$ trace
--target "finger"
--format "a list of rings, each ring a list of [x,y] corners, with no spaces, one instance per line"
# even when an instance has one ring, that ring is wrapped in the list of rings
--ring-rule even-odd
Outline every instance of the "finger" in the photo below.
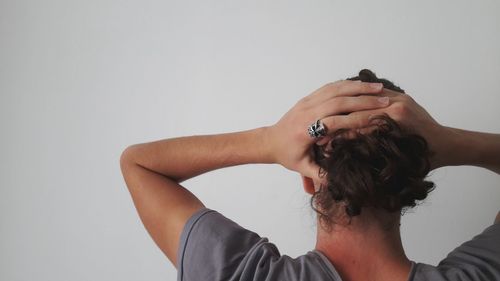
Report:
[[[373,124],[372,118],[379,115],[387,115],[390,117],[392,117],[390,113],[388,108],[381,108],[377,109],[360,111],[353,112],[344,116],[350,117],[356,119],[364,120],[368,119],[369,124]],[[391,104],[395,104],[392,102],[391,100]],[[363,127],[367,126],[365,125],[366,126],[361,126]]]
[[[345,80],[341,80],[336,82],[327,84],[308,96],[308,101],[312,106],[316,106],[334,97],[341,96],[353,96],[363,94],[377,94],[382,92],[383,88],[383,83],[370,83],[366,82]]]
[[[330,142],[332,138],[328,136],[325,136],[323,137],[318,141],[315,143],[320,146],[321,146],[329,142],[329,140]]]
[[[363,94],[377,94],[382,92],[383,88],[383,83],[372,83],[357,81],[352,81],[346,80],[341,82],[338,87],[338,90],[335,96],[351,96]]]
[[[391,97],[395,97],[403,95],[404,95],[406,94],[396,91],[392,90],[385,88],[384,88],[382,92],[383,94]]]
[[[319,173],[320,173],[320,167],[314,162],[312,158],[308,158],[310,159],[306,159],[301,162],[299,170],[301,171],[301,174],[305,176],[315,180],[316,182],[320,182],[323,180]]]
[[[357,129],[357,132],[361,134],[366,135],[371,133],[378,128],[380,128],[376,125],[372,125],[367,127]]]
[[[381,108],[389,106],[390,102],[390,98],[387,96],[378,96],[362,95],[364,96],[352,97],[348,96],[344,97],[336,97],[329,100],[314,109],[317,117],[322,118],[327,116],[340,114],[345,113],[350,113],[356,111],[368,110],[373,109]]]
[[[359,116],[337,115],[329,116],[321,119],[321,121],[327,129],[327,134],[332,135],[336,131],[340,129],[345,129],[360,128],[368,126],[370,122],[369,118],[364,116]]]
[[[355,129],[353,128],[348,130],[342,134],[343,139],[344,138],[351,139],[358,138],[360,134],[362,135],[366,135],[371,133],[380,127],[376,125],[369,125],[369,126],[361,128],[357,128]]]
[[[326,117],[321,119],[321,121],[324,125],[326,129],[328,135],[333,134],[336,130],[341,129],[355,129],[362,128],[372,125],[370,117],[382,114],[384,113],[383,109],[376,109],[378,110],[373,110],[357,111],[347,115],[335,115]]]

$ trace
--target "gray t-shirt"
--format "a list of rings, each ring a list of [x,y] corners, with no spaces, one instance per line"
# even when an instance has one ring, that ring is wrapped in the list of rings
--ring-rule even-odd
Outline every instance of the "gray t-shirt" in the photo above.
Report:
[[[246,229],[214,210],[203,208],[192,215],[185,225],[180,238],[180,244],[177,255],[178,267],[177,281],[216,281],[227,280],[234,281],[238,280],[269,281],[320,281],[325,280],[342,281],[335,268],[321,252],[313,250],[296,258],[292,258],[286,255],[281,255],[277,247],[266,238]],[[468,280],[500,280],[500,224],[494,224],[485,229],[482,233],[458,247],[454,250],[436,266],[420,263],[412,262],[408,281],[416,281],[431,280],[435,281]]]

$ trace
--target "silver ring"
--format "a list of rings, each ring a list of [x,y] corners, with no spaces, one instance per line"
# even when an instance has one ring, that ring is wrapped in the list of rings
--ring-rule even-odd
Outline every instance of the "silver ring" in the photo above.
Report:
[[[323,123],[322,123],[319,118],[318,120],[311,124],[308,128],[308,133],[311,138],[319,138],[325,136],[326,136],[326,129]]]

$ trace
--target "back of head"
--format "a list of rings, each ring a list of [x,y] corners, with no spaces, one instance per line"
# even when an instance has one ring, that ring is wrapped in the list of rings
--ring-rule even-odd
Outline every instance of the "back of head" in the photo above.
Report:
[[[368,133],[355,133],[355,137],[347,137],[348,129],[341,129],[334,132],[332,141],[322,146],[314,145],[313,149],[315,162],[321,167],[322,176],[326,177],[327,184],[322,186],[311,198],[312,208],[318,213],[320,221],[329,229],[341,217],[350,219],[361,214],[364,209],[371,208],[382,210],[388,213],[401,213],[408,208],[415,207],[418,201],[426,198],[428,193],[434,189],[434,183],[425,179],[430,169],[429,157],[430,153],[426,139],[416,134],[412,133],[410,129],[401,127],[398,123],[387,115],[381,115],[371,119],[376,127]],[[395,85],[389,80],[377,78],[372,71],[365,69],[356,76],[347,80],[360,80],[364,82],[381,82],[385,88],[405,94],[403,90]]]

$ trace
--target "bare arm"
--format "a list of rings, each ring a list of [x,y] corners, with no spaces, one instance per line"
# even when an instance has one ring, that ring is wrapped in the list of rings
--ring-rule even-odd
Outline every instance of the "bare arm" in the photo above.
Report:
[[[326,85],[301,100],[274,125],[245,131],[214,135],[180,137],[133,145],[127,148],[122,154],[120,162],[122,172],[135,206],[145,227],[157,245],[176,267],[180,236],[186,222],[194,213],[205,206],[200,200],[180,184],[182,181],[212,170],[236,165],[254,163],[275,163],[308,177],[318,177],[319,168],[311,159],[310,146],[317,141],[307,136],[307,126],[318,118],[329,117],[323,121],[333,132],[338,125],[346,128],[367,126],[369,118],[339,115],[342,113],[384,107],[388,105],[387,101],[381,101],[375,96],[356,96],[360,94],[380,94],[383,85],[350,81],[342,81]]]
[[[189,217],[204,206],[200,200],[180,184],[180,182],[210,170],[236,165],[249,163],[268,162],[265,150],[266,146],[262,144],[264,127],[252,130],[218,135],[193,136],[161,140],[148,143],[136,144],[129,147],[123,152],[120,163],[122,172],[135,206],[142,221],[150,235],[158,246],[176,267],[177,265],[176,256],[182,229]]]
[[[426,139],[435,155],[430,159],[431,163],[431,169],[447,166],[469,165],[481,167],[488,169],[500,175],[500,134],[487,133],[471,131],[443,126],[433,119],[430,114],[413,99],[409,96],[400,94],[390,90],[384,89],[384,94],[390,98],[390,105],[386,108],[363,112],[356,112],[352,114],[362,115],[386,113],[402,124],[411,128]],[[500,223],[500,212],[496,216],[495,223]]]
[[[488,169],[500,175],[500,134],[484,133],[480,132],[468,131],[454,128],[444,127],[441,136],[442,142],[441,146],[444,160],[441,166],[472,165]]]
[[[390,105],[386,108],[363,112],[356,112],[352,114],[361,115],[386,113],[394,119],[405,126],[411,128],[426,139],[429,144],[432,151],[436,153],[431,159],[431,169],[447,166],[470,165],[486,168],[496,173],[500,173],[500,134],[485,133],[465,130],[443,126],[438,123],[432,116],[409,95],[404,95],[384,88],[384,94],[390,98]]]

